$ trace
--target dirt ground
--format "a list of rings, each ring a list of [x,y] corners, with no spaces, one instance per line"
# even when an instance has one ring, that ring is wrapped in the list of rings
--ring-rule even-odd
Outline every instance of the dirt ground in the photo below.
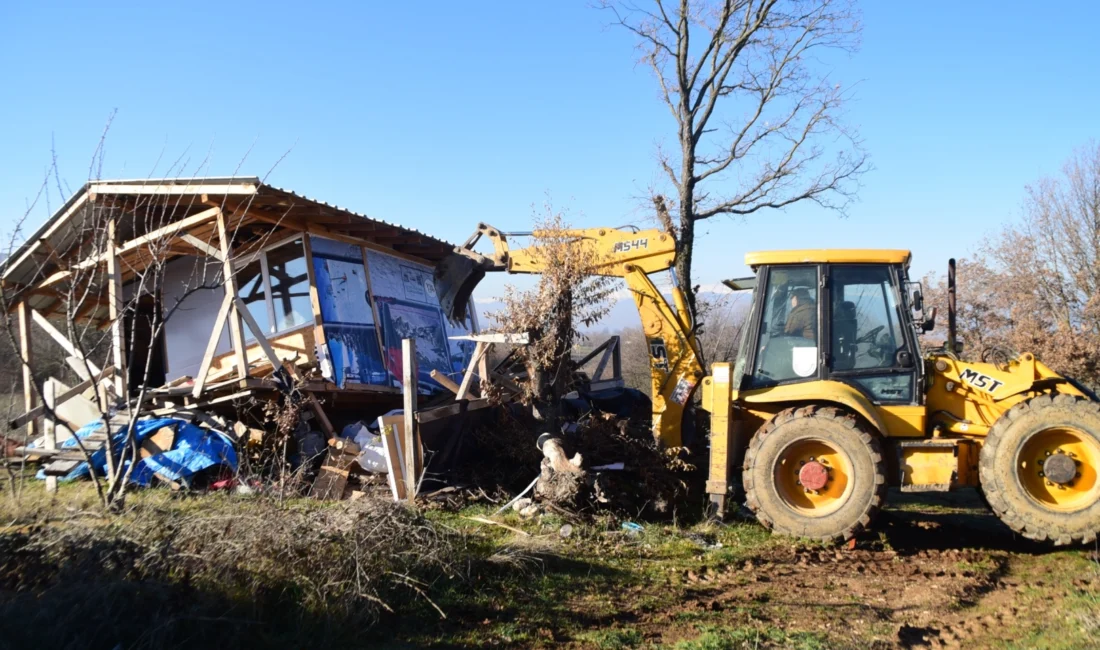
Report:
[[[874,529],[852,547],[825,547],[769,536],[753,523],[646,530],[639,539],[612,529],[587,531],[586,537],[562,540],[552,531],[559,522],[509,522],[527,528],[545,547],[529,540],[531,558],[539,558],[525,582],[510,586],[498,577],[486,579],[478,598],[450,602],[455,611],[432,633],[404,637],[418,645],[536,647],[562,644],[580,648],[672,647],[683,650],[718,648],[1074,648],[1100,648],[1100,566],[1095,549],[1050,549],[1016,537],[989,512],[974,491],[942,495],[905,495],[896,491]]]

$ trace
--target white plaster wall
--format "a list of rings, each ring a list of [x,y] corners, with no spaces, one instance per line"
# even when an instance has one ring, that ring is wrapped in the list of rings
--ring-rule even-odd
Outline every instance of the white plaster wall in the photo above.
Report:
[[[198,372],[224,293],[222,287],[201,289],[187,296],[166,322],[165,327],[168,366],[167,377],[169,381],[186,375],[193,376]],[[162,296],[162,307],[166,316],[189,287],[213,284],[217,276],[214,269],[208,268],[204,279],[200,265],[207,260],[191,257],[180,257],[166,264]],[[227,353],[231,349],[227,328],[223,328],[216,354]]]

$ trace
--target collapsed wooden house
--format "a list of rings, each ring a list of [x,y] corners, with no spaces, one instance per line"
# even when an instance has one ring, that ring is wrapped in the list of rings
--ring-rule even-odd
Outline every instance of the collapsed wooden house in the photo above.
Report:
[[[155,406],[219,409],[243,398],[262,398],[281,389],[287,375],[307,397],[321,427],[331,436],[332,420],[370,419],[401,405],[402,339],[415,339],[418,383],[422,394],[441,389],[436,378],[459,377],[469,363],[474,342],[448,338],[477,330],[474,315],[457,327],[444,318],[433,284],[434,264],[452,251],[452,245],[420,231],[374,219],[263,183],[257,178],[222,177],[90,182],[80,189],[3,264],[4,305],[16,315],[24,363],[24,400],[27,413],[8,424],[33,428],[41,410],[34,384],[33,338],[45,334],[63,349],[72,370],[83,381],[72,390],[94,389],[101,382],[118,398],[144,391]]]

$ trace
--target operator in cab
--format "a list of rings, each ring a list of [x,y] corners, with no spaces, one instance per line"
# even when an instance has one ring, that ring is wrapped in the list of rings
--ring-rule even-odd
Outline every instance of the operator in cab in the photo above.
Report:
[[[795,336],[816,341],[816,325],[817,315],[815,302],[805,288],[798,288],[793,290],[790,300],[790,308],[787,315],[784,330],[784,334],[788,336]]]

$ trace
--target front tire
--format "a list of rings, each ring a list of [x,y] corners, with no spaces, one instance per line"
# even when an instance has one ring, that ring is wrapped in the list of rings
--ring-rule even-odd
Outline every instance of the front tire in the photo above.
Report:
[[[1100,403],[1068,394],[1038,396],[1018,404],[1001,416],[990,431],[981,451],[979,469],[982,489],[991,508],[1006,525],[1029,539],[1063,545],[1095,542],[1100,528]]]
[[[878,440],[853,415],[833,407],[809,406],[782,411],[762,427],[754,437],[747,450],[743,471],[743,481],[748,506],[763,525],[776,533],[833,542],[851,538],[870,524],[884,502],[886,493],[885,464]]]

